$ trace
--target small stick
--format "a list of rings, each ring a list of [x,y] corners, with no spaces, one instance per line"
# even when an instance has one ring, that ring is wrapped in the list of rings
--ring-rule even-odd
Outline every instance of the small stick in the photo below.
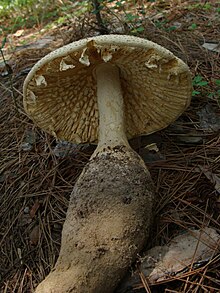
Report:
[[[109,32],[105,25],[104,26],[103,20],[101,16],[100,9],[100,5],[99,0],[92,0],[92,3],[95,11],[97,23],[98,25],[100,34],[109,34]]]

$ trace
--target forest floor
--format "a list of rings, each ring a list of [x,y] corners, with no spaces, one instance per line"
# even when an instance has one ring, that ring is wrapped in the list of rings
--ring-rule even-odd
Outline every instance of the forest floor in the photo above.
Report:
[[[33,65],[46,54],[61,46],[82,38],[99,34],[99,27],[96,21],[96,15],[87,12],[73,21],[45,28],[37,26],[30,28],[22,28],[8,34],[6,39],[1,34],[2,51],[5,61],[0,58],[0,251],[0,292],[32,293],[37,285],[49,272],[54,265],[59,253],[62,227],[64,222],[70,194],[79,175],[95,147],[89,145],[69,148],[35,126],[25,113],[22,102],[22,89],[23,81]],[[191,229],[213,228],[220,234],[220,50],[220,14],[218,4],[213,1],[141,1],[143,5],[139,6],[137,1],[136,6],[126,6],[126,14],[118,8],[103,9],[102,16],[109,33],[128,34],[146,38],[163,46],[187,63],[191,70],[194,89],[190,106],[178,120],[167,128],[155,134],[135,139],[130,143],[147,164],[155,184],[158,197],[155,219],[147,248],[167,243],[175,236]],[[218,248],[209,260],[198,269],[192,269],[183,277],[176,277],[171,281],[146,288],[142,278],[129,292],[220,292],[220,256]],[[158,149],[149,150],[146,146],[155,142]]]

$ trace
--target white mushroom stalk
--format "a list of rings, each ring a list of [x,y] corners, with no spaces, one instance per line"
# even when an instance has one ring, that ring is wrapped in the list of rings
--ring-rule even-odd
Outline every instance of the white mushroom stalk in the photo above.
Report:
[[[95,72],[97,81],[97,95],[99,115],[99,130],[98,145],[92,157],[93,157],[98,153],[108,147],[112,148],[119,145],[130,147],[125,133],[124,116],[124,108],[123,95],[121,87],[120,74],[118,67],[109,63],[103,63],[97,67]]]

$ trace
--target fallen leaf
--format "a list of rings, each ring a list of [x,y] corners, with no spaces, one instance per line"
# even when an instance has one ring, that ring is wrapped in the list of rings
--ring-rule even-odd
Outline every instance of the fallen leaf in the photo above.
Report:
[[[40,229],[39,225],[38,225],[34,227],[32,231],[31,231],[29,236],[31,245],[37,245],[38,241],[39,241]]]
[[[157,262],[155,267],[151,273],[147,276],[151,284],[158,282],[164,281],[171,278],[173,275],[178,276],[182,273],[188,271],[190,267],[195,268],[198,263],[207,262],[215,253],[217,249],[220,244],[220,236],[214,229],[206,228],[202,230],[192,230],[182,235],[180,235],[171,240],[168,246],[168,250],[167,251],[159,262]],[[149,272],[145,270],[144,262],[143,260],[141,267],[145,275]],[[146,258],[150,257],[150,253],[148,252]]]
[[[220,43],[205,43],[201,46],[210,51],[211,51],[215,52],[220,53]]]
[[[17,31],[13,34],[15,37],[19,37],[23,35],[24,31],[23,29]]]
[[[40,206],[40,205],[39,201],[36,201],[32,207],[30,211],[30,217],[33,219],[35,217],[36,213]]]
[[[116,293],[134,292],[135,289],[141,289],[140,282],[140,271],[143,277],[148,280],[148,285],[156,285],[161,283],[165,283],[174,279],[174,276],[180,278],[191,270],[194,270],[207,264],[217,253],[220,246],[220,236],[215,229],[205,227],[204,229],[198,230],[190,230],[183,234],[177,236],[172,239],[169,244],[162,246],[157,246],[145,252],[144,256],[140,260],[137,271],[132,272],[132,275],[127,275],[118,288],[117,287]]]

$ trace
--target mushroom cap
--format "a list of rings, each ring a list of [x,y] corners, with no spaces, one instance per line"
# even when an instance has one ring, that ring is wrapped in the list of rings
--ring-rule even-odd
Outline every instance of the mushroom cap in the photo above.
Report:
[[[26,78],[24,84],[24,107],[30,118],[40,127],[57,138],[75,143],[97,142],[98,138],[99,113],[98,115],[96,77],[93,70],[101,63],[106,62],[116,65],[119,69],[124,103],[126,136],[130,138],[140,135],[152,133],[166,127],[180,116],[190,103],[192,88],[191,76],[188,66],[168,50],[157,44],[142,38],[124,35],[102,35],[73,42],[50,53],[37,62]]]

